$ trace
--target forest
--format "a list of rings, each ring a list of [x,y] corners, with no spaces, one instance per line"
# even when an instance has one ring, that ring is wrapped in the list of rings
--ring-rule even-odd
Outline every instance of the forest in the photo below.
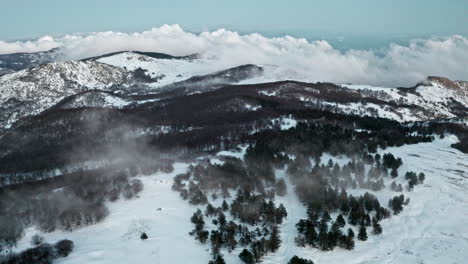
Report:
[[[287,195],[286,178],[276,178],[276,170],[284,169],[296,195],[308,210],[308,216],[297,223],[296,243],[300,246],[308,246],[327,251],[339,247],[351,250],[357,241],[365,241],[368,235],[386,234],[379,222],[401,212],[410,199],[402,194],[403,190],[411,190],[424,181],[425,175],[418,172],[398,170],[404,161],[385,150],[389,147],[428,142],[456,130],[445,125],[429,125],[422,123],[402,124],[385,119],[341,115],[319,110],[296,110],[265,101],[264,109],[269,105],[276,111],[258,113],[254,116],[240,113],[228,118],[217,113],[203,112],[204,116],[194,120],[182,119],[168,126],[168,133],[142,134],[133,138],[127,135],[133,129],[150,126],[157,117],[153,116],[151,123],[144,117],[131,118],[142,109],[119,111],[88,109],[67,111],[66,116],[74,118],[63,120],[64,112],[49,112],[37,118],[65,126],[65,130],[29,123],[20,128],[27,134],[18,133],[3,136],[0,145],[12,151],[0,155],[0,172],[10,177],[2,177],[0,192],[0,243],[2,247],[12,247],[22,236],[24,228],[35,224],[43,233],[59,229],[71,231],[103,220],[108,214],[106,203],[121,199],[134,199],[144,187],[136,176],[147,175],[158,171],[171,172],[174,160],[192,163],[187,172],[176,176],[173,183],[173,190],[179,192],[181,198],[201,209],[195,212],[191,220],[194,225],[192,236],[201,243],[209,244],[214,264],[223,261],[222,250],[245,249],[240,257],[245,263],[258,262],[269,252],[275,252],[281,245],[280,226],[289,209],[275,202],[275,197]],[[209,155],[225,149],[233,149],[242,144],[247,146],[243,159],[228,156],[219,164],[197,159],[201,155]],[[77,169],[62,169],[62,174],[51,177],[48,173],[67,164],[86,161],[95,158],[106,158],[101,168]],[[380,202],[371,193],[388,187],[396,194],[390,201]],[[295,126],[285,130],[281,129],[281,113],[287,113],[298,122]],[[101,126],[93,129],[82,129],[83,124],[90,121],[83,117],[84,112]],[[28,153],[21,150],[22,144],[13,144],[18,137],[27,137],[30,145]],[[325,155],[333,157],[348,157],[349,161],[340,165],[332,159],[322,160]],[[364,189],[370,192],[359,196],[348,194],[353,189]],[[221,207],[214,207],[211,203],[217,198],[225,200]],[[404,178],[407,184],[396,183],[393,179]],[[163,119],[173,116],[167,110]],[[261,118],[275,116],[275,121]],[[28,135],[35,128],[38,133]]]

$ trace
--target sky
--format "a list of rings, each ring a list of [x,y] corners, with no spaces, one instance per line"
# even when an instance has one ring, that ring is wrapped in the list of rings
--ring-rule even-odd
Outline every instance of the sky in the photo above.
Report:
[[[118,51],[133,50],[159,52],[181,56],[197,53],[201,58],[210,59],[210,65],[217,70],[249,63],[275,66],[272,79],[291,79],[309,81],[327,81],[396,86],[410,86],[430,75],[447,77],[456,80],[468,80],[468,0],[290,0],[286,1],[266,0],[238,0],[234,1],[214,0],[183,1],[178,0],[0,0],[0,54],[44,51],[59,47],[60,53],[58,60],[80,59]]]
[[[464,0],[291,0],[287,1],[267,0],[238,0],[234,1],[214,0],[185,1],[179,0],[81,0],[77,1],[65,0],[0,0],[0,40],[9,41],[33,38],[45,35],[56,35],[80,32],[112,31],[129,32],[141,31],[167,24],[178,24],[186,30],[194,32],[209,31],[224,28],[243,33],[258,32],[268,36],[272,36],[288,34],[293,36],[314,39],[340,36],[366,38],[404,38],[430,36],[468,35],[468,1]]]

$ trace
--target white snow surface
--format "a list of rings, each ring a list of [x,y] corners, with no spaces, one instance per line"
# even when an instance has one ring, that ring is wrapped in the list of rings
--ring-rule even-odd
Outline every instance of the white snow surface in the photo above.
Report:
[[[149,85],[152,87],[157,88],[176,82],[182,81],[194,76],[209,74],[213,72],[213,69],[207,60],[201,59],[187,60],[189,59],[158,59],[143,55],[131,52],[125,52],[100,59],[97,61],[121,68],[125,68],[130,71],[133,71],[139,68],[146,70],[148,75],[154,78],[158,78],[158,81]]]
[[[294,193],[291,185],[283,170],[277,171],[277,178],[285,177],[288,187],[288,191],[286,197],[277,197],[276,204],[283,203],[288,210],[288,217],[281,226],[282,247],[275,253],[271,253],[264,257],[263,263],[267,264],[286,263],[294,255],[311,259],[318,264],[364,263],[368,264],[393,263],[465,263],[468,258],[468,197],[468,155],[449,147],[458,139],[450,135],[432,142],[388,148],[384,151],[380,150],[381,154],[390,152],[403,159],[404,163],[399,170],[400,177],[396,181],[404,183],[403,174],[409,170],[426,173],[425,183],[415,187],[414,191],[403,193],[412,200],[400,214],[382,221],[383,232],[381,236],[370,235],[367,242],[356,241],[356,248],[352,251],[337,249],[331,252],[322,252],[312,248],[300,248],[293,243],[296,232],[295,224],[298,220],[306,217],[306,211]],[[189,218],[197,208],[180,199],[178,193],[171,190],[172,178],[177,174],[185,171],[188,164],[176,163],[174,172],[169,174],[159,173],[152,175],[138,177],[144,182],[144,189],[136,199],[119,201],[108,204],[111,213],[103,222],[71,232],[59,231],[43,234],[47,242],[52,243],[67,237],[75,242],[75,249],[68,257],[59,259],[56,263],[175,263],[208,263],[210,256],[207,245],[201,244],[188,234],[194,227]],[[389,190],[389,178],[384,190],[375,193],[383,205],[387,205],[388,199],[399,194]],[[232,252],[222,251],[228,264],[242,264],[238,256],[242,248],[238,248]],[[31,237],[38,232],[33,228],[29,228],[15,251],[30,247],[29,242]],[[244,150],[231,152],[227,151],[218,155],[239,155]],[[138,238],[143,230],[150,238],[144,241]],[[358,189],[349,191],[354,194],[361,194],[367,191]],[[222,199],[211,202],[216,206]]]
[[[321,103],[335,106],[340,112],[371,116],[376,114],[377,116],[392,119],[400,122],[417,121],[439,118],[452,118],[456,117],[447,107],[454,98],[461,104],[468,108],[468,91],[466,88],[456,89],[444,86],[443,84],[436,81],[431,81],[427,80],[425,85],[419,85],[416,89],[417,94],[411,93],[403,93],[396,88],[369,86],[371,85],[358,85],[342,84],[342,88],[359,90],[360,92],[368,94],[375,98],[385,101],[394,103],[399,106],[398,108],[378,105],[371,103],[364,104],[362,103],[340,104],[323,102]],[[412,105],[419,106],[428,111],[425,114],[407,107],[405,105]]]

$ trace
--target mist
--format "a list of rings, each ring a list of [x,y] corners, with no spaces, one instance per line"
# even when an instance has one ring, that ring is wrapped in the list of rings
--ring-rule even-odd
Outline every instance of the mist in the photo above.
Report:
[[[260,81],[274,81],[288,79],[315,82],[320,81],[342,83],[367,84],[395,87],[400,86],[411,86],[431,75],[447,77],[454,80],[468,80],[468,38],[457,35],[447,37],[430,39],[417,39],[410,41],[409,45],[391,44],[381,50],[360,50],[352,49],[342,52],[325,40],[309,41],[304,38],[296,38],[289,36],[270,38],[255,33],[243,35],[224,29],[196,34],[185,31],[178,25],[164,25],[147,31],[131,33],[114,32],[110,31],[67,35],[55,38],[47,36],[31,41],[5,42],[0,40],[0,53],[27,52],[37,52],[59,47],[61,60],[79,59],[119,51],[130,50],[160,52],[179,56],[197,53],[201,59],[209,60],[210,69],[223,69],[245,64],[256,64],[272,66]]]

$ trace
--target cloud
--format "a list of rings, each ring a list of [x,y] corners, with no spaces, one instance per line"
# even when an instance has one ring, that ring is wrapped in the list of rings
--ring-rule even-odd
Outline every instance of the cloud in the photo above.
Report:
[[[79,59],[111,52],[126,50],[153,51],[177,55],[185,55],[197,53],[203,58],[210,60],[210,68],[220,69],[249,63],[267,65],[273,65],[264,80],[293,79],[307,81],[324,81],[344,83],[360,83],[391,86],[405,86],[412,85],[430,75],[444,76],[453,79],[468,79],[468,39],[457,35],[439,39],[421,39],[412,41],[406,46],[390,44],[382,54],[367,50],[350,50],[343,52],[336,49],[325,41],[308,41],[303,38],[295,38],[289,36],[270,38],[257,34],[240,35],[239,33],[224,29],[196,34],[184,31],[179,25],[164,25],[147,31],[131,33],[111,32],[97,32],[84,35],[68,35],[58,38],[44,37],[35,41],[9,43],[0,41],[0,53],[44,50],[60,46],[64,59]]]
[[[10,42],[0,41],[0,54],[8,54],[22,52],[33,52],[44,51],[52,49],[57,47],[61,44],[56,41],[50,36],[45,36],[33,41],[24,41]]]

